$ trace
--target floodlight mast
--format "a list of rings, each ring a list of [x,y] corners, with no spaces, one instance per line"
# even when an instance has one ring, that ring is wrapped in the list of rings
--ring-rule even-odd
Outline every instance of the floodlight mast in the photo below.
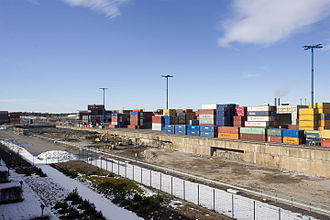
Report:
[[[167,78],[166,79],[166,109],[168,109],[168,79],[171,77],[175,77],[171,75],[162,75],[161,77]]]
[[[311,108],[315,107],[314,106],[314,49],[318,49],[323,48],[322,44],[316,44],[318,45],[313,45],[303,46],[304,50],[311,50]]]

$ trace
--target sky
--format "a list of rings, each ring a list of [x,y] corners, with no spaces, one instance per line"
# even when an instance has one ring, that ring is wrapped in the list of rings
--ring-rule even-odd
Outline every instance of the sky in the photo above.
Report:
[[[168,73],[175,77],[169,79],[169,107],[200,109],[202,104],[223,103],[235,103],[243,106],[262,105],[266,103],[274,104],[274,97],[281,97],[282,103],[299,104],[301,100],[309,102],[311,85],[311,51],[302,50],[304,45],[323,44],[324,48],[315,50],[315,102],[330,102],[330,0],[324,0],[76,0],[0,0],[0,110],[39,112],[74,112],[87,109],[87,104],[101,104],[103,99],[100,87],[106,87],[106,109],[138,109],[153,110],[166,107],[166,80],[160,76]]]

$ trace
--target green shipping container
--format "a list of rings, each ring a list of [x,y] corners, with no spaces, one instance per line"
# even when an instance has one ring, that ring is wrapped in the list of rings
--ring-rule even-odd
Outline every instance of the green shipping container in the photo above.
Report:
[[[310,138],[321,138],[321,131],[311,130],[305,130],[305,137]]]
[[[267,129],[267,136],[280,137],[282,137],[282,129]]]
[[[255,128],[245,127],[241,127],[240,129],[240,133],[245,134],[252,134],[265,135],[266,133],[266,129],[264,128]]]

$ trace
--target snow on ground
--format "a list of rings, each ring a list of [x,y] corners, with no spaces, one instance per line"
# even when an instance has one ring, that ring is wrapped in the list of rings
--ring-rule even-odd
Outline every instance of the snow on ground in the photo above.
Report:
[[[20,185],[19,181],[23,180],[22,189],[23,187],[23,192],[22,196],[24,199],[22,202],[5,204],[0,205],[0,220],[8,220],[29,219],[35,217],[41,216],[41,210],[40,205],[44,203],[42,199],[38,196],[38,194],[31,189],[29,184],[27,184],[24,178],[24,175],[18,174],[11,170],[10,169],[10,174],[9,179],[12,183]],[[44,210],[44,215],[47,215],[51,217],[51,219],[58,219],[58,217],[54,214],[50,208],[46,206]],[[2,160],[2,166],[6,166]]]
[[[44,152],[38,155],[37,158],[42,161],[49,163],[56,163],[59,161],[61,162],[73,160],[77,160],[78,158],[78,157],[68,152],[64,151],[53,150],[51,151]]]
[[[102,212],[106,219],[123,219],[128,220],[141,219],[143,218],[138,217],[135,213],[120,207],[114,204],[108,199],[94,191],[84,184],[77,180],[72,179],[66,176],[62,173],[55,169],[47,165],[44,165],[46,161],[44,161],[32,156],[27,150],[10,142],[0,141],[4,145],[6,146],[15,152],[19,153],[24,158],[32,163],[33,162],[47,174],[46,179],[40,180],[32,178],[27,178],[26,181],[27,184],[23,184],[23,186],[31,185],[33,189],[40,193],[39,201],[51,199],[58,201],[63,198],[65,193],[70,192],[74,189],[77,188],[79,195],[84,199],[86,199],[95,204],[97,210]],[[40,210],[40,203],[34,201],[30,201],[32,210]],[[30,194],[36,195],[34,191],[28,186],[27,196],[30,197],[29,193]],[[8,218],[5,216],[7,218],[2,218],[1,214],[0,215],[0,219],[21,219],[23,218],[14,215],[15,213],[12,214],[17,218]],[[54,162],[58,162],[57,157],[54,160]],[[52,213],[54,219],[58,219]],[[1,205],[0,207],[0,213],[5,213],[6,212],[1,212]],[[44,155],[54,155],[53,153]],[[26,209],[29,207],[25,207],[21,210]],[[53,204],[47,203],[48,206]],[[50,210],[47,212],[51,214]]]

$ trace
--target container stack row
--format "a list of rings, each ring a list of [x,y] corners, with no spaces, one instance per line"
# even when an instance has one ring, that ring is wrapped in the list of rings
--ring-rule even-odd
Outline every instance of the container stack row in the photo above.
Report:
[[[245,127],[249,127],[264,128],[274,127],[276,124],[276,107],[274,106],[267,105],[263,106],[256,106],[248,107],[247,110],[248,115],[247,120],[245,123]]]

